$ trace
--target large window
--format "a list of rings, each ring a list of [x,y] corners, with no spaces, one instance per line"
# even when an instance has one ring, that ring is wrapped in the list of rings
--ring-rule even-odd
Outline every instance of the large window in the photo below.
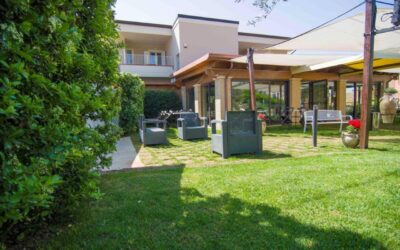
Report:
[[[163,51],[152,50],[150,51],[145,51],[145,64],[156,65],[165,65],[165,52]]]
[[[336,109],[336,82],[332,81],[328,81],[324,80],[325,81],[317,81],[313,82],[309,81],[303,81],[301,87],[301,106],[306,110],[311,110],[314,105],[318,105],[318,109]]]
[[[288,100],[286,92],[287,86],[287,82],[283,81],[258,81],[255,83],[256,97],[256,101],[257,111],[264,113],[269,116],[271,121],[279,121],[282,114],[285,110],[286,106],[286,103]],[[234,80],[232,83],[232,110],[250,110],[250,97],[249,84],[247,80],[246,81]]]
[[[194,93],[194,87],[190,87],[188,88],[187,89],[186,94],[187,110],[190,110],[194,111],[195,98]]]
[[[346,114],[351,115],[354,117],[359,118],[361,115],[361,106],[362,102],[361,98],[362,88],[362,83],[358,82],[350,82],[352,83],[347,83],[346,88]],[[371,85],[371,112],[378,111],[379,111],[379,99],[381,96],[381,83],[375,83]]]
[[[125,55],[126,60],[125,58],[125,64],[133,64],[133,51],[131,49],[127,49]]]
[[[149,57],[149,64],[160,65],[162,64],[162,53],[160,52],[150,52]]]
[[[203,85],[202,87],[203,101],[204,99],[202,110],[203,108],[203,114],[205,114],[207,118],[208,116],[209,121],[215,119],[215,86],[213,82],[206,85]]]

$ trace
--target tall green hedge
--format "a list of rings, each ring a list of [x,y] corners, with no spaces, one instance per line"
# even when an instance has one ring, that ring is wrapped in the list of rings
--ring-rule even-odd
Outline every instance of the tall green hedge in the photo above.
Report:
[[[119,136],[119,128],[110,121],[119,113],[119,91],[113,87],[117,80],[118,68],[118,51],[115,42],[118,35],[113,17],[112,6],[115,0],[92,0],[78,1],[56,0],[49,1],[35,0],[3,0],[0,5],[0,153],[0,223],[1,239],[11,236],[14,240],[18,233],[37,222],[68,210],[82,198],[98,196],[97,179],[97,169],[109,164],[110,160],[106,155],[113,150],[116,141]],[[103,121],[96,127],[91,129],[87,124],[88,119]]]
[[[134,132],[137,128],[137,121],[140,114],[143,114],[144,96],[144,82],[137,76],[130,74],[122,74],[119,79],[119,83],[121,87],[122,91],[121,98],[121,109],[119,117],[119,123],[120,127],[124,130],[124,133],[128,134]]]
[[[181,100],[177,93],[173,91],[163,90],[150,90],[146,89],[145,93],[144,104],[144,114],[146,118],[153,118],[157,117],[160,113],[160,111],[171,110],[175,111],[182,109],[182,105]]]

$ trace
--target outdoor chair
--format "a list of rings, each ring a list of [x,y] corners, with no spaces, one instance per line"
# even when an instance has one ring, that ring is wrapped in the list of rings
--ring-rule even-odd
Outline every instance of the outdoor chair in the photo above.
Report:
[[[139,125],[139,131],[140,139],[144,146],[149,145],[163,144],[167,144],[166,124],[166,120],[152,119],[145,119],[143,115],[141,116],[140,116],[138,121]],[[149,126],[147,125],[152,125],[154,126]]]
[[[225,120],[219,121],[214,119],[211,123],[212,132],[211,136],[212,144],[212,151],[221,154],[224,159],[230,156],[230,155],[248,153],[255,153],[257,154],[262,152],[262,134],[261,121],[258,121],[256,111],[229,111],[225,113]],[[217,124],[220,124],[221,133],[217,133]]]
[[[205,117],[199,118],[198,114],[193,112],[181,112],[180,114],[180,118],[177,119],[178,135],[179,138],[183,140],[202,139],[207,138],[208,136],[208,119]]]

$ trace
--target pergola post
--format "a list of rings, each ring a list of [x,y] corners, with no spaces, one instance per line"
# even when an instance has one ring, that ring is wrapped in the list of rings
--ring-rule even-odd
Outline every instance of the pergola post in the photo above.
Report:
[[[340,79],[337,84],[336,97],[336,101],[337,109],[341,111],[344,116],[346,113],[346,90],[347,80],[341,79]]]
[[[362,99],[361,110],[361,127],[359,132],[360,134],[360,149],[367,149],[368,147],[369,132],[370,110],[371,91],[370,86],[373,80],[373,68],[374,46],[375,19],[376,7],[375,0],[366,0],[365,26],[364,41],[364,54],[363,77]]]
[[[254,74],[254,63],[253,59],[254,49],[252,48],[248,48],[247,53],[248,66],[249,76],[250,95],[250,106],[252,111],[255,111],[256,109],[256,98],[255,93]]]
[[[289,101],[290,107],[294,109],[300,109],[301,107],[301,78],[292,78],[290,79],[289,88]]]

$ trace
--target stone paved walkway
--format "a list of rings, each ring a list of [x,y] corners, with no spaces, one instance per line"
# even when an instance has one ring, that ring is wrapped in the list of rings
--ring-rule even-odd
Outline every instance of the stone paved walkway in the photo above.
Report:
[[[105,171],[113,171],[127,169],[140,168],[145,166],[142,162],[133,145],[130,137],[123,137],[118,141],[116,146],[117,150],[112,154],[112,164],[110,168],[108,169],[103,170]]]

